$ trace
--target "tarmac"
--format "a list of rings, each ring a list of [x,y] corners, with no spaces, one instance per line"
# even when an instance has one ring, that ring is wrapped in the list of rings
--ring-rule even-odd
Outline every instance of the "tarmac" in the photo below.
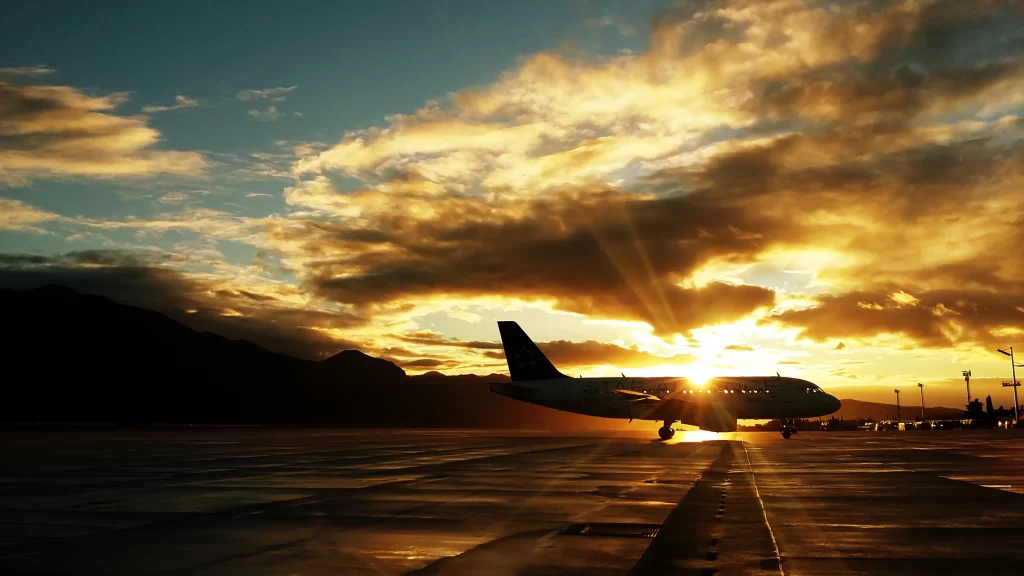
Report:
[[[1024,565],[1024,435],[1003,431],[863,432],[801,432],[788,441],[776,433],[720,434],[682,431],[668,443],[653,439],[656,426],[642,432],[612,435],[498,431],[402,430],[366,431],[263,429],[0,429],[0,575],[152,575],[547,575],[813,575],[1022,574]]]

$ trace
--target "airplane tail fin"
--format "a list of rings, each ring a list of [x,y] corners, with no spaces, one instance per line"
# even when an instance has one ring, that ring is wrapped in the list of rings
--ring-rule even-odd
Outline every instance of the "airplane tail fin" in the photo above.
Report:
[[[557,379],[569,377],[557,370],[554,366],[516,322],[512,321],[499,321],[498,325],[504,351],[512,380],[516,381]]]

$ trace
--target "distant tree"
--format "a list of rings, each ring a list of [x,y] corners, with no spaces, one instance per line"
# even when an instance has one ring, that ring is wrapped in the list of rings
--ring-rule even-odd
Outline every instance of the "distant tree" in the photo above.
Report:
[[[989,416],[993,415],[994,411],[994,409],[992,399],[990,395],[986,397],[986,411]]]
[[[975,399],[967,405],[967,416],[973,418],[978,418],[983,417],[985,413],[983,407],[982,403],[979,399]]]

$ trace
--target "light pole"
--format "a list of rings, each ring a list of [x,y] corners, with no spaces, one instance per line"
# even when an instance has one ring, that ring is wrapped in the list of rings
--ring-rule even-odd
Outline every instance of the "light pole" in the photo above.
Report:
[[[1015,369],[1018,365],[1014,360],[1013,351],[1012,345],[1008,350],[997,349],[998,352],[1011,358],[1011,367],[1012,381],[1009,383],[1003,383],[1003,387],[1013,387],[1014,397],[1014,423],[1015,427],[1019,421],[1017,389],[1020,385],[1016,380]],[[1020,366],[1024,367],[1024,363]]]
[[[921,421],[923,422],[925,419],[924,403],[923,388],[923,384],[918,382],[918,386],[920,390],[921,402]]]
[[[899,396],[900,392],[897,388],[893,391],[896,393],[897,415],[897,422],[901,422]]]
[[[965,380],[967,391],[967,396],[968,402],[967,409],[970,410],[970,405],[972,401],[969,385],[971,374],[971,370],[962,371]]]

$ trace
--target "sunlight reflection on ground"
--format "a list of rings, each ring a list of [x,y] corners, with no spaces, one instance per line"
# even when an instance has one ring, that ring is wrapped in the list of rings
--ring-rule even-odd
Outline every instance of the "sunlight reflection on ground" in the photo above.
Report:
[[[713,432],[701,430],[677,430],[674,437],[668,442],[671,443],[696,442],[701,442],[713,440],[719,440],[724,439],[723,435],[716,432]]]

